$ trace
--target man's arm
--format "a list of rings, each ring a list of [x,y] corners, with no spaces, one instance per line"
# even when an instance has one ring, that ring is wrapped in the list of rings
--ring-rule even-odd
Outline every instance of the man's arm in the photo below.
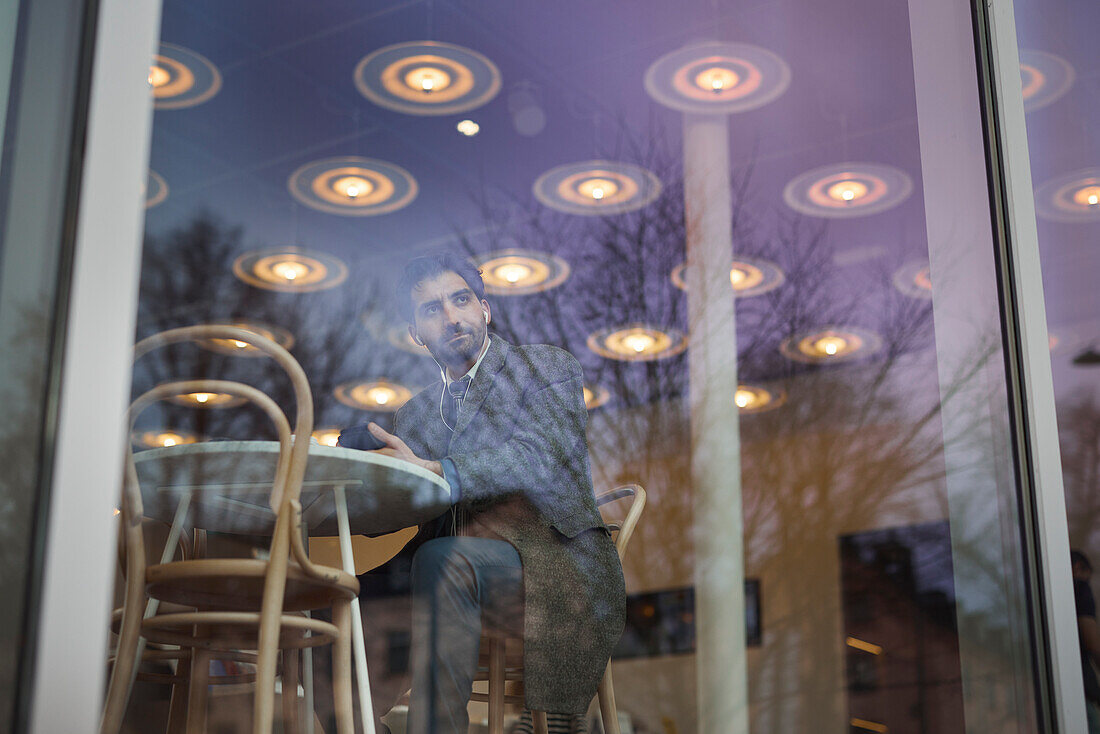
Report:
[[[509,440],[499,445],[448,456],[460,484],[459,491],[463,500],[480,501],[516,494],[545,495],[561,485],[560,477],[565,474],[586,472],[588,461],[576,461],[579,452],[587,453],[585,430],[587,412],[583,399],[582,375],[579,364],[570,356],[549,383],[536,380],[523,396],[514,431]],[[399,438],[371,423],[370,432],[388,445],[380,453],[405,460],[444,476],[440,462],[421,459]],[[588,480],[578,476],[577,481]]]
[[[585,439],[586,410],[583,402],[582,381],[579,365],[573,361],[558,380],[531,389],[524,395],[513,433],[509,439],[501,444],[449,456],[460,481],[463,500],[478,502],[514,494],[537,494],[551,491],[561,484],[561,475],[584,470],[585,463],[579,466],[576,460],[579,449],[587,450]]]

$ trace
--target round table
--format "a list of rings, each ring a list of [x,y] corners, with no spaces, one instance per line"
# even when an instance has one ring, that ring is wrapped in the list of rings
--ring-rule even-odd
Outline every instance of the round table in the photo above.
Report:
[[[269,504],[280,444],[273,441],[224,441],[177,445],[142,451],[134,456],[146,516],[173,524],[162,562],[169,561],[183,525],[217,532],[252,535],[271,535],[276,517]],[[350,534],[376,535],[422,524],[442,514],[451,504],[448,482],[433,473],[402,460],[360,450],[311,444],[300,496],[304,526],[310,535],[339,536],[343,570],[355,575]],[[366,734],[375,734],[360,606],[352,603],[353,648],[363,729]]]
[[[146,450],[134,455],[146,517],[173,523],[182,498],[190,497],[185,524],[208,531],[252,535],[271,535],[275,519],[268,503],[278,455],[277,441],[225,441],[188,444]],[[332,536],[339,534],[334,488],[344,487],[351,534],[375,535],[425,523],[443,513],[450,504],[450,487],[440,476],[405,461],[365,451],[312,444],[310,450],[300,498],[304,520],[311,535]]]

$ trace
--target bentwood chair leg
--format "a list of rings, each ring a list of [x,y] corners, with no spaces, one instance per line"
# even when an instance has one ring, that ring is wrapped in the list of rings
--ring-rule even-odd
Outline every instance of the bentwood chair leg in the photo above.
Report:
[[[333,692],[337,734],[355,734],[352,694],[351,667],[351,610],[349,601],[339,601],[333,605],[333,620],[340,633],[334,643],[332,665],[333,663]]]
[[[213,654],[208,650],[196,647],[192,648],[190,678],[188,697],[187,734],[205,734],[206,727],[210,664]]]
[[[101,734],[117,734],[121,726],[135,673],[143,614],[144,592],[144,573],[135,561],[136,551],[127,557],[127,573],[123,615],[113,668],[100,727]],[[134,533],[134,529],[127,529],[127,533]],[[136,533],[142,532],[138,525]]]
[[[543,711],[532,711],[534,734],[548,734],[547,712]]]
[[[488,696],[488,728],[489,734],[503,734],[505,683],[506,666],[505,661],[505,646],[504,639],[492,635],[489,639]]]
[[[253,734],[270,734],[273,726],[274,712],[274,691],[283,602],[289,553],[289,524],[286,511],[277,518],[265,581],[261,612],[258,641],[253,726]]]
[[[165,734],[185,734],[189,695],[191,662],[189,657],[178,661],[176,674],[179,681],[173,684],[169,707],[168,724]]]
[[[282,689],[283,731],[287,734],[298,734],[300,727],[298,691],[299,677],[299,649],[284,649],[282,653],[283,662]]]
[[[612,681],[611,667],[609,662],[598,688],[598,697],[601,714],[601,718],[603,722],[604,734],[620,734],[617,711]]]

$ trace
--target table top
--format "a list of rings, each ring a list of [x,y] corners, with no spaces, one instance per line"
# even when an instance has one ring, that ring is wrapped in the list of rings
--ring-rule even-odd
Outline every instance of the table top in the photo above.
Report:
[[[134,456],[146,517],[172,523],[181,500],[190,493],[191,499],[186,524],[216,532],[269,536],[273,529],[274,517],[269,505],[279,446],[276,441],[225,441],[178,445],[139,452]],[[338,535],[333,490],[338,486],[345,486],[351,533],[368,535],[389,532],[429,521],[443,513],[450,505],[450,489],[445,480],[433,473],[402,460],[360,450],[311,444],[300,500],[303,508],[303,518],[311,535]]]

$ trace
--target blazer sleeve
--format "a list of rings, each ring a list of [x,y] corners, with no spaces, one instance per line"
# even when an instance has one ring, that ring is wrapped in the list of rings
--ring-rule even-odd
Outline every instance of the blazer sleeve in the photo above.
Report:
[[[463,502],[491,501],[516,494],[523,494],[552,519],[576,505],[578,489],[590,487],[586,434],[587,411],[583,399],[582,375],[579,364],[571,358],[543,380],[533,379],[524,393],[514,431],[509,439],[499,444],[448,456],[460,481]]]

